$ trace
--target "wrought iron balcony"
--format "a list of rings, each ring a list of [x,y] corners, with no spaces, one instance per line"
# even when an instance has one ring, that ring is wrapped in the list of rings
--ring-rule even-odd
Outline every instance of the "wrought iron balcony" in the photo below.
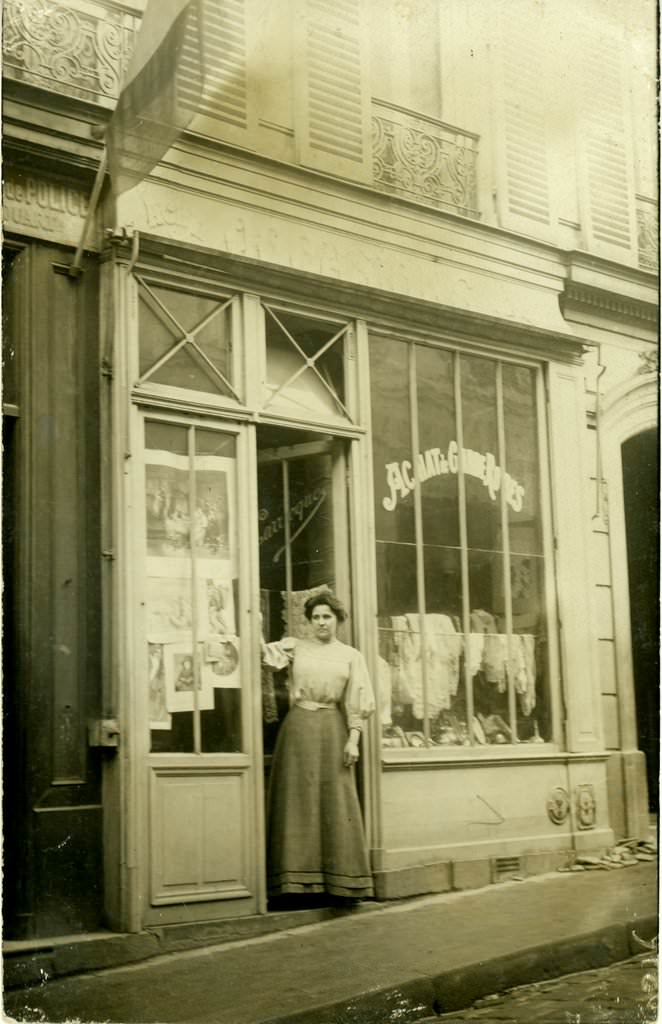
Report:
[[[643,269],[657,271],[659,264],[659,219],[658,204],[654,199],[638,195],[636,202],[638,249],[639,266]]]
[[[104,106],[114,107],[119,91],[121,79],[132,49],[140,18],[139,12],[129,5],[113,0],[5,0],[3,7],[3,77]]]
[[[373,101],[372,112],[373,158],[373,182],[376,189],[430,206],[475,218],[479,217],[476,182],[476,165],[479,137],[431,118],[379,101]]]

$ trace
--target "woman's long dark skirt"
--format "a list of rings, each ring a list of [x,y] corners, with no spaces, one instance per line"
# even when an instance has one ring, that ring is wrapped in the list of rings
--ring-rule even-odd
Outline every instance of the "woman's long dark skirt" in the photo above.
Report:
[[[339,707],[309,711],[295,706],[290,709],[280,729],[273,758],[268,800],[268,887],[270,896],[291,893],[329,893],[339,897],[360,898],[374,895],[353,768],[344,767],[343,760],[347,730]]]

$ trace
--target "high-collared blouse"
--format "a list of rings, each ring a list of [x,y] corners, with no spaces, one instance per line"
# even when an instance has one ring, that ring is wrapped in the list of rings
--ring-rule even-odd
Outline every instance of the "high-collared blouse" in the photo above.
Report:
[[[310,710],[337,705],[344,709],[348,728],[361,730],[363,721],[375,710],[374,696],[365,660],[359,651],[335,639],[325,642],[312,638],[304,639],[285,638],[280,641],[262,645],[262,656],[264,664],[277,670],[291,665],[290,678],[290,702]]]

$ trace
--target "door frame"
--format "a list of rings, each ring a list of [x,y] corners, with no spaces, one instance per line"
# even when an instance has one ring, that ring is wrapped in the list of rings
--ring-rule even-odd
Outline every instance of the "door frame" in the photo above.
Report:
[[[233,359],[241,402],[221,401],[218,405],[198,402],[195,393],[174,396],[144,393],[135,387],[138,346],[138,295],[130,255],[120,247],[102,266],[103,275],[100,356],[102,374],[101,431],[103,457],[102,502],[104,713],[118,719],[120,732],[117,753],[107,756],[104,771],[104,839],[106,919],[113,929],[136,932],[155,922],[150,910],[147,828],[148,788],[149,738],[145,714],[136,715],[137,635],[134,612],[141,585],[134,570],[139,552],[135,530],[143,500],[140,481],[142,424],[145,415],[234,432],[237,438],[237,495],[243,589],[240,616],[241,655],[248,680],[260,678],[259,557],[257,424],[313,431],[347,445],[345,475],[349,557],[349,591],[352,595],[353,641],[376,668],[374,577],[374,545],[370,546],[372,458],[367,433],[369,398],[367,331],[366,322],[343,317],[349,324],[345,370],[346,398],[354,422],[343,425],[304,421],[258,413],[261,375],[266,367],[264,325],[258,295],[233,288],[241,302],[233,304]],[[242,695],[244,745],[250,753],[250,766],[235,755],[193,755],[213,766],[252,773],[250,815],[253,906],[242,913],[266,912],[266,876],[261,688],[250,684]],[[368,846],[376,846],[379,775],[377,714],[364,733],[362,796]],[[188,921],[237,916],[238,900],[217,899],[187,904],[179,920]],[[258,353],[254,360],[245,356],[249,346]],[[309,309],[297,304],[304,316]]]

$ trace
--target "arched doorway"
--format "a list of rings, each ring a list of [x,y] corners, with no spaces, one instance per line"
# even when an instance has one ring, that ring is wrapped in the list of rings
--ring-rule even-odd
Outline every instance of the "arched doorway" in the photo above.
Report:
[[[658,803],[659,754],[659,613],[658,592],[659,570],[659,490],[658,435],[656,429],[649,429],[635,435],[624,442],[621,448],[632,645],[632,659],[639,749],[645,754],[650,810],[656,811]]]

